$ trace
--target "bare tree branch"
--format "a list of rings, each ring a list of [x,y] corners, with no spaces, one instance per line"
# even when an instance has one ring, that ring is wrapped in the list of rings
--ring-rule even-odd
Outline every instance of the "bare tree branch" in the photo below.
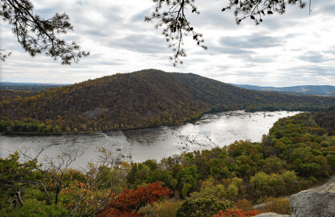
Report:
[[[90,52],[80,51],[80,46],[74,42],[68,43],[58,38],[57,34],[66,34],[69,30],[73,30],[73,26],[69,22],[69,16],[66,14],[60,14],[56,13],[52,18],[46,20],[37,15],[33,15],[33,4],[28,0],[0,0],[0,15],[4,21],[9,22],[7,23],[15,28],[11,29],[16,36],[18,41],[24,49],[27,52],[33,57],[44,52],[47,56],[51,56],[55,60],[60,57],[63,65],[69,65],[73,62],[78,63],[80,58],[88,56]],[[2,62],[10,55],[3,54],[3,50],[0,50],[0,58]]]
[[[180,57],[186,57],[185,51],[183,48],[183,37],[190,33],[191,33],[197,45],[207,50],[207,46],[203,45],[204,40],[202,38],[202,34],[195,31],[193,26],[190,23],[185,15],[185,10],[191,10],[192,13],[198,14],[200,13],[194,3],[194,0],[151,0],[157,4],[155,10],[151,16],[144,17],[146,22],[150,22],[156,19],[157,21],[155,28],[163,27],[162,33],[166,39],[173,51],[174,55],[169,59],[173,61],[173,66],[184,63],[180,59]],[[229,10],[235,7],[234,14],[236,18],[236,23],[239,25],[244,19],[249,18],[255,21],[255,25],[259,25],[263,21],[263,17],[273,14],[275,12],[282,14],[285,12],[286,4],[295,4],[298,2],[301,8],[304,8],[306,4],[300,0],[229,0],[228,6],[224,7],[221,11]],[[163,8],[168,8],[162,12]]]

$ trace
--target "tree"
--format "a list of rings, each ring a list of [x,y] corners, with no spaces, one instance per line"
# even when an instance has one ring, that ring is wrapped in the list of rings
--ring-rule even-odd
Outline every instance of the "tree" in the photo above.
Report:
[[[169,189],[162,187],[161,182],[157,182],[155,183],[150,183],[145,187],[140,186],[137,190],[130,189],[125,189],[125,191],[117,196],[114,200],[111,201],[106,210],[98,214],[98,217],[103,217],[116,216],[121,217],[140,216],[144,216],[144,213],[138,212],[140,208],[148,204],[152,204],[157,201],[158,201],[160,197],[164,196],[169,198],[173,192]]]
[[[176,213],[176,217],[200,217],[211,216],[217,213],[221,210],[226,212],[226,209],[232,208],[232,204],[231,202],[227,200],[223,202],[219,201],[216,200],[218,199],[212,196],[208,196],[210,197],[201,198],[194,200],[187,198],[178,209]]]
[[[68,30],[73,30],[73,26],[69,23],[69,17],[66,13],[60,14],[56,13],[51,19],[44,19],[38,15],[33,15],[33,5],[30,0],[0,0],[0,14],[7,23],[13,26],[13,31],[22,47],[33,57],[37,54],[44,53],[54,59],[61,58],[63,64],[70,65],[72,61],[77,63],[81,57],[86,57],[90,52],[80,51],[80,46],[74,42],[68,43],[58,38],[55,34],[66,34]],[[188,5],[192,13],[200,14],[193,0],[151,0],[157,4],[155,10],[151,16],[145,17],[145,21],[149,22],[155,19],[159,19],[155,26],[157,28],[164,26],[162,32],[174,53],[170,59],[174,61],[172,65],[183,64],[179,57],[187,57],[183,46],[183,37],[191,33],[197,45],[205,49],[208,47],[203,44],[204,40],[201,33],[197,32],[187,19],[186,14]],[[249,18],[255,21],[256,26],[262,21],[264,16],[272,15],[275,12],[282,14],[285,12],[286,4],[294,4],[299,3],[300,7],[304,8],[306,4],[300,0],[229,0],[228,6],[222,8],[222,12],[234,8],[234,14],[236,18],[236,23],[239,24],[245,19]],[[0,60],[3,61],[12,53],[0,48]],[[164,3],[169,10],[161,12]]]
[[[57,34],[66,34],[69,30],[73,30],[73,26],[69,23],[69,17],[66,13],[60,14],[56,13],[51,19],[44,19],[38,15],[34,15],[33,10],[34,6],[30,0],[0,0],[0,15],[4,21],[8,22],[8,24],[13,26],[12,32],[16,35],[18,41],[26,52],[27,52],[33,57],[44,52],[47,56],[51,56],[55,60],[60,57],[63,65],[70,65],[72,61],[77,63],[81,57],[85,57],[89,55],[90,52],[80,51],[80,46],[74,42],[68,43],[58,37]],[[3,62],[11,53],[4,50],[5,49],[0,49],[0,58]]]
[[[145,17],[145,21],[149,22],[155,19],[159,20],[154,27],[157,28],[164,26],[162,32],[174,53],[170,60],[174,61],[173,65],[182,64],[180,57],[186,57],[185,51],[182,47],[183,43],[183,37],[191,34],[197,45],[205,49],[208,47],[203,44],[204,40],[201,33],[197,32],[188,20],[186,16],[187,7],[193,13],[200,14],[198,9],[193,0],[151,0],[157,4],[155,10],[151,16]],[[304,8],[306,4],[300,0],[229,0],[228,6],[222,8],[222,12],[235,8],[234,13],[238,25],[244,20],[248,18],[254,20],[256,25],[259,25],[263,17],[271,15],[275,12],[282,14],[285,12],[286,4],[295,4],[299,2],[300,7]],[[164,3],[169,10],[161,12],[163,9]]]
[[[116,167],[114,165],[120,165],[120,161],[118,157],[114,158],[109,151],[103,148],[98,148],[100,154],[98,163],[89,163],[89,170],[84,173],[78,170],[69,168],[72,162],[83,154],[83,149],[67,149],[60,155],[56,157],[50,157],[44,156],[47,162],[44,166],[37,163],[37,158],[42,154],[43,148],[33,158],[27,149],[21,149],[20,152],[16,152],[5,159],[0,159],[0,216],[27,216],[32,213],[36,216],[92,216],[104,210],[107,204],[113,199],[113,195],[117,195],[125,188],[125,176],[128,170],[126,163]],[[29,160],[21,164],[18,160],[21,155]]]

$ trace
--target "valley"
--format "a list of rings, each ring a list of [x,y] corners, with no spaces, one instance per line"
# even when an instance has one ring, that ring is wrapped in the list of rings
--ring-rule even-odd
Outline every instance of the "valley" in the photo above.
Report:
[[[20,133],[33,134],[62,134],[87,133],[116,130],[132,129],[159,126],[181,125],[189,121],[197,119],[203,114],[227,111],[241,110],[252,111],[278,111],[282,110],[293,111],[319,111],[335,104],[335,97],[305,96],[294,96],[283,94],[242,89],[228,84],[189,73],[168,73],[158,70],[151,69],[130,73],[112,75],[67,86],[53,88],[38,92],[31,96],[22,97],[8,94],[9,96],[0,102],[0,132],[10,134]]]
[[[85,167],[90,160],[97,161],[99,153],[95,149],[103,147],[121,160],[129,162],[143,162],[147,160],[152,159],[159,161],[168,157],[185,152],[192,152],[196,150],[206,150],[218,147],[222,148],[240,140],[249,140],[252,142],[260,142],[263,134],[268,134],[269,130],[278,119],[295,115],[301,112],[294,112],[285,111],[277,112],[245,112],[240,110],[238,111],[225,112],[204,115],[197,121],[180,126],[166,126],[143,129],[124,130],[116,131],[95,133],[87,135],[83,134],[77,135],[66,135],[26,136],[22,135],[14,136],[8,136],[4,135],[0,137],[2,148],[0,158],[4,158],[17,150],[28,148],[33,155],[43,148],[43,155],[52,156],[60,155],[63,151],[71,149],[84,149],[84,154],[70,165],[75,168]],[[39,161],[45,163],[42,156]]]
[[[256,214],[268,212],[287,214],[293,213],[288,200],[279,197],[292,194],[328,180],[335,172],[335,105],[335,97],[292,95],[244,89],[192,74],[170,73],[152,69],[125,74],[118,74],[76,84],[37,91],[11,90],[1,90],[4,96],[0,102],[0,138],[1,142],[0,161],[0,188],[2,201],[9,200],[15,193],[22,203],[20,209],[5,202],[0,202],[0,216],[23,216],[32,212],[44,216],[75,216],[130,216],[137,215],[153,217],[169,211],[172,216],[193,216],[195,211],[203,216],[228,216],[222,212]],[[156,202],[161,196],[173,197],[151,205],[147,205],[148,201]],[[271,206],[259,207],[255,210],[252,205],[257,203],[275,204]],[[137,201],[139,194],[143,200]],[[203,207],[196,204],[208,204]]]

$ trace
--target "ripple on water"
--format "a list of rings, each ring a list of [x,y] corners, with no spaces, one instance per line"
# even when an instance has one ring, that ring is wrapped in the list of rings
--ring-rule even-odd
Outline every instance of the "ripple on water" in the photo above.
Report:
[[[105,133],[97,133],[89,135],[37,136],[0,136],[1,146],[0,155],[1,159],[7,157],[9,153],[13,153],[15,150],[29,147],[32,153],[39,148],[44,147],[43,155],[56,156],[67,149],[82,148],[86,152],[71,165],[77,168],[86,166],[91,159],[93,161],[97,159],[99,154],[96,151],[96,147],[102,147],[112,151],[114,156],[123,155],[122,160],[127,161],[142,162],[148,159],[162,160],[160,159],[187,151],[210,149],[217,146],[222,147],[230,144],[237,140],[249,140],[252,142],[257,142],[261,140],[263,134],[267,134],[272,125],[280,118],[291,116],[301,112],[258,112],[250,113],[242,111],[233,111],[214,114],[207,114],[201,117],[198,121],[180,126],[167,126],[154,128],[120,131],[113,131]],[[119,148],[122,151],[115,151]]]

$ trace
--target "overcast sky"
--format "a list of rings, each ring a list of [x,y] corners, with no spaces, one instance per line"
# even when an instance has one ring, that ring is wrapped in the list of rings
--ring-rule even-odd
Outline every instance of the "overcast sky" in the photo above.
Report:
[[[108,75],[137,71],[152,68],[172,72],[193,73],[227,83],[245,84],[265,86],[326,85],[335,85],[335,0],[312,0],[312,12],[309,16],[308,7],[300,9],[298,5],[288,5],[285,15],[275,14],[264,18],[260,25],[256,26],[251,19],[245,20],[238,26],[232,11],[221,12],[221,8],[227,6],[229,0],[195,0],[201,15],[190,14],[188,18],[197,32],[203,33],[205,43],[208,47],[207,51],[196,46],[194,41],[190,38],[185,40],[185,46],[187,57],[183,58],[184,64],[173,67],[169,57],[173,54],[161,33],[162,29],[154,29],[154,23],[144,22],[144,17],[151,14],[156,4],[151,0],[33,0],[35,7],[34,13],[48,19],[56,12],[62,13],[66,12],[70,17],[70,22],[74,27],[74,31],[60,37],[70,42],[74,41],[78,43],[84,51],[90,51],[91,55],[70,66],[62,66],[60,60],[54,61],[49,57],[42,55],[31,58],[18,44],[10,26],[1,21],[1,48],[13,52],[5,63],[1,63],[1,81],[23,82],[60,83],[75,83]]]

